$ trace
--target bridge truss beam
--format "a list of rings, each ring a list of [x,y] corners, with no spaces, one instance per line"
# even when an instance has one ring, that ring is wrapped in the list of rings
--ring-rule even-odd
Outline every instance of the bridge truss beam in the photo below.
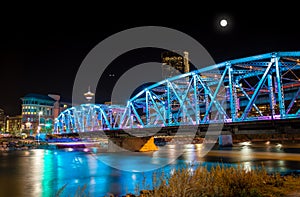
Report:
[[[101,130],[114,130],[136,128],[145,128],[216,123],[235,123],[249,121],[300,118],[300,101],[299,97],[300,93],[300,52],[277,52],[275,53],[270,53],[238,59],[217,64],[167,79],[150,86],[140,92],[129,100],[126,106],[94,104],[84,104],[70,108],[62,112],[55,121],[54,133],[64,133],[81,132]]]

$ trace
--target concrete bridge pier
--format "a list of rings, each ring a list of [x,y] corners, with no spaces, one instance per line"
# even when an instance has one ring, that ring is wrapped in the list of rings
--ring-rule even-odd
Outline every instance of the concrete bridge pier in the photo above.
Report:
[[[155,144],[153,135],[151,138],[151,136],[149,137],[110,137],[108,141],[108,152],[120,152],[124,151],[141,152],[155,151],[159,149],[158,148]]]
[[[232,146],[233,144],[232,135],[220,135],[219,138],[219,146],[225,147]]]

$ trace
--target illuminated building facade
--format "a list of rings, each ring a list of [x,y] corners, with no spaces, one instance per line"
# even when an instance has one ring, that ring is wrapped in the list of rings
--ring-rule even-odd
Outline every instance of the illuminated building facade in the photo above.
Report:
[[[5,130],[5,117],[4,110],[0,108],[0,132],[4,132]]]
[[[162,76],[164,79],[179,75],[180,74],[186,73],[190,72],[190,68],[189,61],[188,53],[187,51],[181,52],[176,52],[166,51],[161,54],[162,62]]]
[[[22,129],[22,116],[20,115],[16,115],[18,116],[8,116],[6,119],[6,132],[12,133],[16,133],[21,131]]]
[[[58,114],[71,106],[71,103],[65,101],[61,99],[60,95],[52,94],[44,95],[40,94],[36,94],[30,93],[21,98],[22,102],[22,120],[21,122],[23,130],[31,134],[39,132],[45,132],[47,133],[52,132],[55,118],[59,115]]]

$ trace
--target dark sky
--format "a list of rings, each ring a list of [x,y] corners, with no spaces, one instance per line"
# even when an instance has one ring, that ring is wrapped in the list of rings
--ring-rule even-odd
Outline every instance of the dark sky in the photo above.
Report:
[[[96,23],[90,23],[62,21],[59,25],[55,23],[31,24],[23,24],[22,28],[15,27],[11,28],[3,28],[0,41],[0,58],[1,72],[0,81],[1,87],[0,108],[4,109],[7,115],[15,115],[20,114],[21,104],[20,98],[28,93],[38,93],[43,94],[56,93],[65,98],[71,99],[72,89],[77,69],[91,49],[104,39],[120,31],[139,26],[162,26],[176,29],[193,37],[203,45],[217,63],[223,61],[276,51],[300,51],[299,15],[293,12],[282,14],[270,15],[270,13],[260,14],[252,11],[250,15],[246,13],[228,12],[224,11],[200,16],[196,19],[189,20],[188,16],[183,20],[168,18],[155,22],[145,22],[137,21],[123,24],[113,23],[108,25],[102,24],[101,20]],[[116,59],[105,73],[101,79],[105,81],[106,86],[97,86],[97,102],[109,101],[112,88],[116,79],[129,68],[140,63],[151,61],[161,61],[160,50],[144,49],[127,53]],[[218,28],[218,20],[222,17],[227,17],[229,24],[227,31]],[[115,77],[109,77],[109,73],[114,73]]]

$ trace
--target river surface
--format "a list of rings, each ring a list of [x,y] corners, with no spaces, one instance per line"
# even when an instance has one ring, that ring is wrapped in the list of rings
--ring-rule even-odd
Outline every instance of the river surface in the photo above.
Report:
[[[101,152],[94,148],[77,150],[71,149],[59,149],[53,150],[39,149],[5,152],[0,152],[0,197],[46,197],[54,196],[65,185],[60,196],[75,196],[76,192],[80,189],[94,197],[109,196],[110,193],[116,196],[121,196],[130,193],[136,194],[138,189],[148,189],[152,187],[152,176],[155,171],[158,175],[163,172],[168,175],[172,174],[175,168],[182,167],[191,167],[190,164],[195,164],[204,166],[210,168],[218,165],[235,166],[242,165],[247,170],[261,167],[263,165],[269,173],[278,172],[282,174],[296,173],[300,173],[300,144],[256,143],[242,143],[226,148],[220,148],[214,145],[210,151],[204,149],[203,145],[171,145],[160,147],[160,151],[142,153],[130,152],[113,153]]]

